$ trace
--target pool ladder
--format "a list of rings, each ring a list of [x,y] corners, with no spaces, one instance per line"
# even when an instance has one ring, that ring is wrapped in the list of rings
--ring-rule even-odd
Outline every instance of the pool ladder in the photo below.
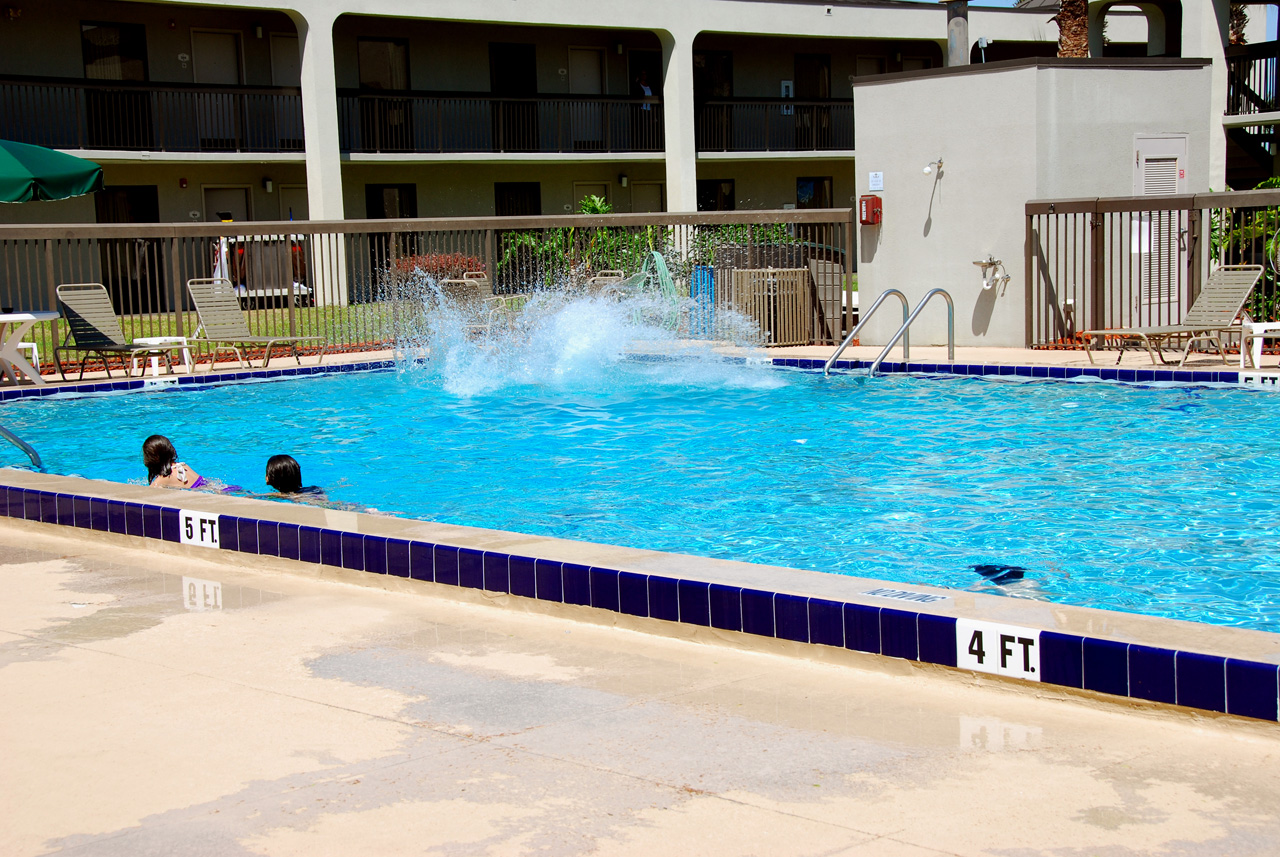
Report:
[[[7,440],[24,452],[30,459],[32,463],[38,470],[43,471],[44,467],[41,459],[36,450],[16,435],[3,426],[0,426],[0,436]]]
[[[948,359],[954,362],[954,303],[948,292],[940,288],[935,288],[926,293],[914,310],[909,312],[908,298],[900,291],[892,288],[884,291],[877,299],[824,365],[824,376],[828,375],[831,368],[843,352],[857,336],[865,324],[888,297],[892,295],[901,300],[903,315],[903,322],[884,348],[869,366],[867,375],[874,376],[880,365],[900,338],[903,346],[903,360],[909,359],[909,328],[934,296],[941,295],[946,301],[948,308]]]

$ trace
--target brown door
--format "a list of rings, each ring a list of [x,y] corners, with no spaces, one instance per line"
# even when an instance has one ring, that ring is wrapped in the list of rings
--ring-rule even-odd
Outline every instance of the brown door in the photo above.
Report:
[[[830,54],[799,54],[795,55],[795,98],[801,102],[826,101],[831,97]],[[831,128],[830,109],[826,107],[800,104],[795,111],[796,148],[800,150],[824,149],[831,147]]]
[[[733,136],[733,105],[713,102],[730,100],[733,95],[733,58],[731,52],[715,51],[693,51],[693,73],[695,108],[696,145],[699,150],[726,151],[730,149]]]
[[[539,131],[538,124],[536,47],[532,44],[512,43],[489,43],[491,92],[495,99],[492,110],[493,145],[495,151],[537,151],[539,147]]]
[[[166,287],[163,240],[140,238],[98,239],[102,282],[110,293],[114,309],[122,316],[166,311],[170,304]],[[95,195],[97,223],[159,223],[158,190],[156,186],[107,186]]]
[[[414,151],[414,140],[410,99],[393,97],[395,93],[405,93],[409,88],[408,41],[400,39],[358,39],[361,137],[364,151]]]
[[[151,99],[151,94],[144,89],[120,86],[108,89],[90,88],[86,93],[85,106],[86,144],[89,148],[147,150],[155,149]],[[92,81],[113,81],[139,83],[147,81],[148,73],[145,29],[143,25],[102,22],[81,22],[81,28],[84,77]]]

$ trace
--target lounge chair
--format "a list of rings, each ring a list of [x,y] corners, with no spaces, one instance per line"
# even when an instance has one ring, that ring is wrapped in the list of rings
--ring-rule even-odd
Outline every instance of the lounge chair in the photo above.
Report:
[[[1122,344],[1118,363],[1128,340],[1136,340],[1146,347],[1153,364],[1157,364],[1156,353],[1160,354],[1160,363],[1172,363],[1164,358],[1164,347],[1170,339],[1186,338],[1178,366],[1184,365],[1193,343],[1206,342],[1215,345],[1225,364],[1226,358],[1221,340],[1222,333],[1232,330],[1245,302],[1264,271],[1261,265],[1224,265],[1212,272],[1189,309],[1181,324],[1175,325],[1089,330],[1082,332],[1089,360],[1093,363],[1092,346],[1095,340],[1120,339]]]
[[[210,372],[221,351],[233,351],[242,365],[249,365],[240,347],[266,345],[262,367],[268,366],[273,348],[278,344],[288,344],[297,362],[301,365],[297,342],[321,342],[320,363],[327,349],[322,336],[256,336],[250,330],[239,302],[235,286],[227,278],[197,278],[188,280],[187,287],[195,306],[199,322],[195,335],[191,339],[191,343],[207,343],[213,345],[213,360]]]
[[[66,376],[60,357],[62,352],[73,351],[97,354],[102,358],[108,377],[110,377],[109,354],[120,358],[127,378],[130,373],[130,358],[166,355],[183,347],[179,345],[132,344],[127,342],[105,286],[99,283],[61,284],[55,289],[67,322],[67,333],[62,344],[54,348],[54,359],[60,375],[65,382]],[[85,366],[82,360],[79,380],[84,376]]]
[[[466,324],[468,334],[476,335],[488,335],[496,326],[510,322],[515,313],[519,311],[527,300],[526,295],[493,295],[489,279],[479,272],[468,272],[461,277],[442,280],[438,285],[442,298],[470,315],[473,320]]]

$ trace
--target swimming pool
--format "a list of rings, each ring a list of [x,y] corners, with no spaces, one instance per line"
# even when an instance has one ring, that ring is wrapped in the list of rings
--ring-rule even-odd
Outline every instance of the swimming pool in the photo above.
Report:
[[[5,422],[39,447],[51,472],[141,482],[140,441],[155,430],[172,436],[183,458],[207,475],[257,488],[267,455],[289,451],[303,463],[305,480],[325,485],[333,498],[415,518],[1034,598],[1272,631],[1280,629],[1277,534],[1280,518],[1261,484],[1276,467],[1279,399],[1271,395],[1203,387],[1128,387],[1099,383],[1025,383],[891,376],[869,380],[782,370],[705,355],[675,362],[553,360],[559,371],[507,375],[502,383],[457,390],[458,375],[439,368],[211,386],[201,390],[55,397],[6,403]],[[994,567],[998,584],[974,570]]]

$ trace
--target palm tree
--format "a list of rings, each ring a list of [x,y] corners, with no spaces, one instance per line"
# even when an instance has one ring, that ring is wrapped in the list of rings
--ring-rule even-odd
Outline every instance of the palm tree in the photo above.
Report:
[[[1087,0],[1061,0],[1058,13],[1050,19],[1057,22],[1059,30],[1058,57],[1089,57],[1088,12]]]

